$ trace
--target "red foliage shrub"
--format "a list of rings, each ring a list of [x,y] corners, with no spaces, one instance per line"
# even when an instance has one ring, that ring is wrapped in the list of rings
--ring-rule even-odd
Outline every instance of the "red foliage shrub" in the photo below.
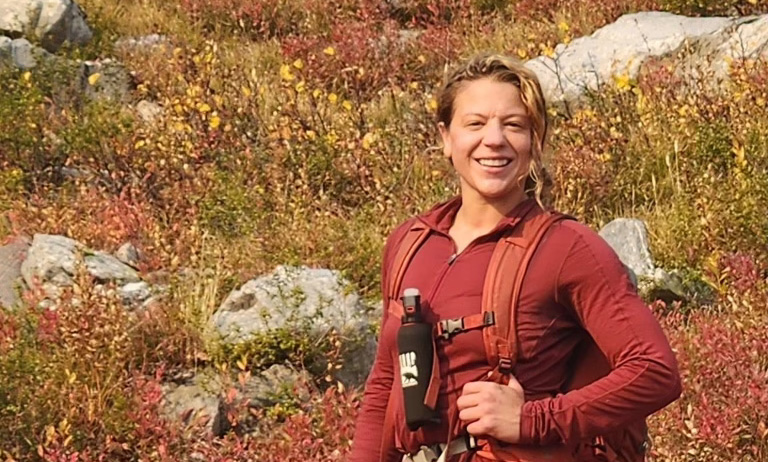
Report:
[[[709,454],[712,460],[764,460],[768,446],[765,409],[768,409],[768,336],[764,316],[751,321],[740,321],[732,315],[707,311],[695,311],[687,318],[678,312],[661,319],[662,324],[668,334],[672,347],[676,351],[684,386],[683,397],[655,418],[654,433],[665,442],[664,447],[688,447],[691,455]]]

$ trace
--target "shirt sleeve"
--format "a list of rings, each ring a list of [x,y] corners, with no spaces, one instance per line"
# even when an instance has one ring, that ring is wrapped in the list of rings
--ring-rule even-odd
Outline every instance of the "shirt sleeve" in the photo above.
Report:
[[[572,240],[559,272],[556,295],[558,303],[571,308],[582,325],[608,360],[611,370],[606,376],[584,387],[554,397],[525,402],[521,417],[521,443],[539,445],[570,443],[610,432],[653,413],[679,397],[681,386],[676,360],[667,339],[652,312],[638,296],[615,252],[602,238],[584,225],[570,222],[562,226],[577,232]]]
[[[399,460],[401,456],[394,446],[383,447],[382,442],[385,431],[384,427],[386,411],[393,382],[394,372],[394,366],[390,350],[393,346],[384,343],[380,334],[376,356],[373,366],[365,385],[365,389],[361,408],[357,418],[351,453],[348,458],[348,462],[368,462],[381,460],[382,448],[386,453],[384,460],[393,462]],[[399,241],[408,227],[408,222],[394,231],[389,237],[383,253],[381,274],[382,312],[381,327],[380,332],[384,331],[385,323],[389,321],[389,315],[386,304],[387,298],[388,271],[392,262],[395,243]]]

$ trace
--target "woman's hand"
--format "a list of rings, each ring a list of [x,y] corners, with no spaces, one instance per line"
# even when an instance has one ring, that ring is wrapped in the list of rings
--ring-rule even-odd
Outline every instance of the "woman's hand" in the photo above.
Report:
[[[457,402],[459,417],[467,426],[468,434],[475,436],[488,436],[507,443],[517,443],[520,438],[520,420],[524,398],[524,391],[521,385],[514,376],[510,376],[508,386],[492,382],[469,382],[463,388],[462,393]]]

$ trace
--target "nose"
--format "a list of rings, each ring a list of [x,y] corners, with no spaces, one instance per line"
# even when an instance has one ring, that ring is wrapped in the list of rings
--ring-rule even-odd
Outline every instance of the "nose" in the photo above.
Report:
[[[505,139],[504,137],[503,128],[501,121],[494,119],[490,119],[486,124],[484,128],[483,139],[483,143],[487,146],[491,147],[495,147],[499,146],[503,144]]]

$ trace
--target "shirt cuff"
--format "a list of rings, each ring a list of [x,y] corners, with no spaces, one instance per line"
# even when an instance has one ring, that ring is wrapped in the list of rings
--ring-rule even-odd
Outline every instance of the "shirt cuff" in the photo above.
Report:
[[[535,415],[533,412],[533,402],[529,401],[524,403],[521,410],[520,423],[520,437],[519,444],[534,445],[538,443],[538,439],[534,433],[535,427]]]

